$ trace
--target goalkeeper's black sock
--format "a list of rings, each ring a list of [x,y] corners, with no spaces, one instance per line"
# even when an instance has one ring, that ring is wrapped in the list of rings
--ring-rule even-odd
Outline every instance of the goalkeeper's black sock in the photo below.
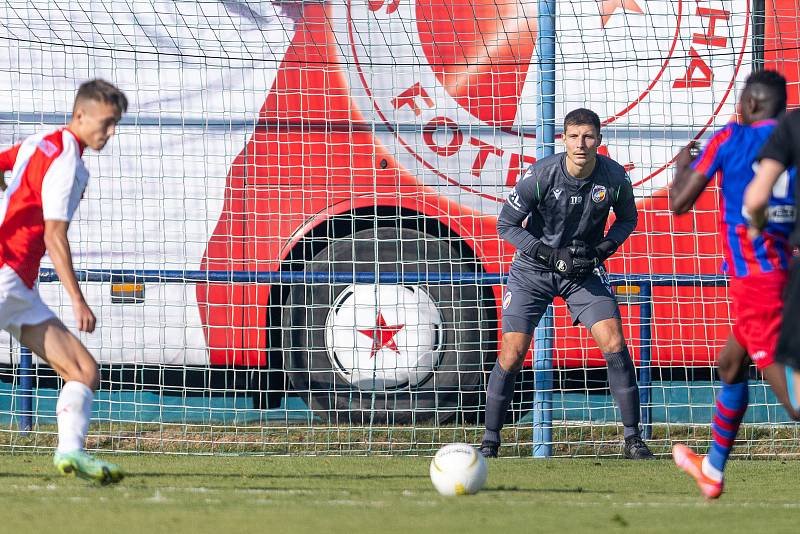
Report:
[[[636,379],[635,369],[627,346],[622,351],[610,353],[602,353],[608,364],[608,380],[611,393],[620,411],[624,428],[624,438],[639,434],[640,410],[639,390]]]
[[[491,372],[487,386],[486,399],[485,422],[486,429],[482,440],[501,443],[500,433],[511,401],[513,397],[515,382],[518,371],[506,371],[497,360]]]

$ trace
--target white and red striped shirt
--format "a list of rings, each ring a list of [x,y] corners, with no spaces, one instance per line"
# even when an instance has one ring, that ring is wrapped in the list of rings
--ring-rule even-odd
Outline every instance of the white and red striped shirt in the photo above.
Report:
[[[39,134],[28,137],[21,143],[0,154],[0,172],[12,171],[5,194],[0,204],[0,266],[7,265],[12,268],[28,287],[33,287],[38,276],[41,259],[45,252],[44,233],[44,220],[71,221],[88,182],[89,174],[81,159],[83,148],[75,135],[66,127],[52,132]]]

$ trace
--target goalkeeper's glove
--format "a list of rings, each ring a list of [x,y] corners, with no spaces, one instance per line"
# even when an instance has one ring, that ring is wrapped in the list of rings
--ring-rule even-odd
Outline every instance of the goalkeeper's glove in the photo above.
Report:
[[[604,262],[615,253],[619,245],[613,239],[606,238],[595,247],[593,251],[593,256],[595,260],[595,266],[598,266]]]
[[[596,259],[592,257],[589,250],[584,242],[575,239],[569,246],[555,249],[542,243],[539,243],[533,254],[537,260],[565,278],[569,279],[578,280],[583,279],[591,273],[597,264]]]

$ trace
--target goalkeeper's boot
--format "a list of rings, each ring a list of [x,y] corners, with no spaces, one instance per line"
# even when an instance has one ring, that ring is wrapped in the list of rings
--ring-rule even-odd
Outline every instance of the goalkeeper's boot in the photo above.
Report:
[[[77,450],[64,453],[56,452],[54,458],[54,465],[62,475],[75,475],[81,478],[95,481],[103,485],[119,482],[124,478],[124,474],[119,466],[94,457],[81,450]]]
[[[624,459],[643,460],[655,459],[653,454],[638,434],[625,438],[623,453]]]
[[[485,458],[497,458],[500,444],[496,442],[487,440],[483,440],[479,448],[480,454]]]
[[[676,444],[671,451],[676,465],[694,478],[701,492],[706,499],[715,499],[719,497],[723,490],[723,481],[717,481],[707,476],[702,470],[703,457],[698,455],[690,448],[681,444]]]

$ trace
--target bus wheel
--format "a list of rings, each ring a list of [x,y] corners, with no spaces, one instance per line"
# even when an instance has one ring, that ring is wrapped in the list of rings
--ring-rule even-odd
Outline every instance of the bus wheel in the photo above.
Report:
[[[481,322],[486,312],[482,306],[480,288],[475,284],[404,283],[396,280],[385,280],[378,283],[349,280],[341,283],[311,283],[292,286],[282,314],[283,347],[287,374],[294,390],[308,401],[315,414],[332,423],[367,424],[403,424],[453,421],[459,414],[478,412],[484,388],[484,338],[493,336]],[[306,271],[314,273],[439,273],[454,277],[474,270],[446,240],[406,228],[378,228],[359,231],[346,238],[335,240],[306,264]]]

